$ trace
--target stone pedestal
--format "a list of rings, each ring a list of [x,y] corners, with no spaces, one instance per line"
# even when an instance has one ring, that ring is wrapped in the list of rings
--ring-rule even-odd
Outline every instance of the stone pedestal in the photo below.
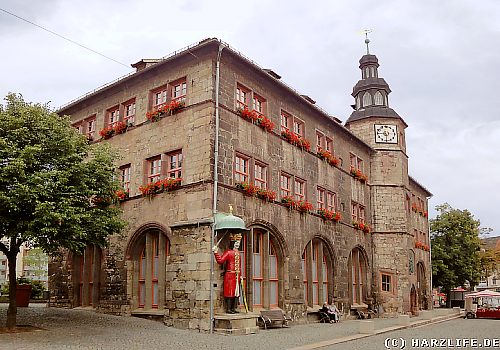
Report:
[[[258,330],[257,321],[260,315],[251,313],[242,313],[238,314],[229,314],[215,315],[214,318],[215,325],[214,329],[215,333],[238,335],[252,334],[257,333]]]

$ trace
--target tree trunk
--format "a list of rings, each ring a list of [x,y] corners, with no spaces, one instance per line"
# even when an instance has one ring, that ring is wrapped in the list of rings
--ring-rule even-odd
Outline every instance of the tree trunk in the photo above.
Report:
[[[9,305],[7,313],[7,317],[6,326],[8,328],[14,328],[16,325],[17,310],[16,299],[17,284],[16,275],[16,263],[17,253],[8,252],[12,254],[7,255],[8,260],[9,272]]]
[[[447,308],[451,308],[451,291],[447,291],[446,294],[447,295],[446,306]]]

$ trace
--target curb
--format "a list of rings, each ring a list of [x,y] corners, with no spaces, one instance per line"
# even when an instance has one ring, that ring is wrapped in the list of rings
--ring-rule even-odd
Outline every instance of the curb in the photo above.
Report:
[[[370,334],[357,334],[353,335],[319,342],[300,346],[291,348],[287,350],[308,350],[320,348],[350,341],[364,338],[376,335],[387,333],[393,331],[410,328],[422,327],[430,324],[441,323],[446,321],[463,317],[462,311],[460,314],[454,315],[439,316],[434,318],[430,320],[422,320],[413,322],[409,325],[388,327],[376,330]]]

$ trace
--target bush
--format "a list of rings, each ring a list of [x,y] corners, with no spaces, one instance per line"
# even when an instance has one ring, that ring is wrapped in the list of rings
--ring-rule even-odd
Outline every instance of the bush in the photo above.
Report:
[[[0,286],[0,295],[8,295],[9,293],[9,287],[8,283],[6,283]]]

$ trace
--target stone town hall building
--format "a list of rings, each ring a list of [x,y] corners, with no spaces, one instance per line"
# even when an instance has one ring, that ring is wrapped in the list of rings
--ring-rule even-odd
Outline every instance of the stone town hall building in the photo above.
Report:
[[[249,309],[254,312],[270,308],[281,308],[298,323],[325,301],[334,301],[345,315],[356,309],[377,308],[387,315],[413,312],[430,307],[430,261],[427,210],[428,191],[408,175],[408,159],[405,140],[406,123],[389,105],[390,86],[379,76],[377,56],[366,54],[360,60],[361,78],[353,89],[354,111],[344,124],[316,106],[313,100],[284,84],[275,72],[260,67],[218,39],[207,39],[160,60],[142,60],[133,65],[137,71],[64,106],[57,112],[70,116],[74,125],[94,142],[103,142],[99,130],[121,154],[117,167],[122,184],[130,196],[120,203],[128,225],[122,234],[110,237],[108,248],[89,247],[81,256],[69,254],[51,264],[51,302],[68,307],[91,306],[98,311],[123,315],[157,315],[175,327],[205,330],[210,328],[211,304],[216,315],[223,312],[221,267],[212,263],[211,241],[214,212],[227,212],[230,203],[251,230],[244,237],[242,244],[244,282]],[[221,250],[229,243],[226,236],[220,244]],[[130,125],[122,131],[123,122]]]

